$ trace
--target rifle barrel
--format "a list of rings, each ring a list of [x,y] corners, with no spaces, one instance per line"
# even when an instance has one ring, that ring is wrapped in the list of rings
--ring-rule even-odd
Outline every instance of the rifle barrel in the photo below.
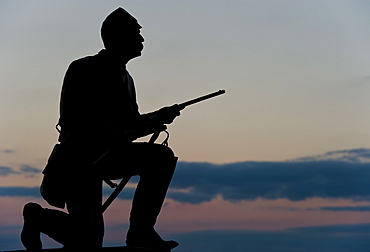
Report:
[[[199,97],[182,103],[178,104],[181,107],[185,108],[185,107],[202,101],[225,93],[227,91],[223,90],[219,90],[219,91],[214,92],[210,94]]]

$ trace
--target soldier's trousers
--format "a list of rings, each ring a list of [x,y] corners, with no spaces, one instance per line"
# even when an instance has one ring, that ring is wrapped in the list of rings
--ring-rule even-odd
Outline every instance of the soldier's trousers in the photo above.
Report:
[[[141,143],[132,143],[119,146],[109,151],[95,166],[91,167],[90,172],[83,177],[77,176],[70,180],[67,191],[67,206],[68,214],[57,210],[45,210],[44,221],[43,219],[44,227],[41,231],[67,247],[85,247],[89,244],[93,249],[102,246],[104,231],[104,223],[101,209],[102,203],[102,179],[118,179],[127,176],[139,175],[140,179],[136,189],[132,203],[132,207],[130,215],[130,227],[141,228],[153,227],[160,212],[170,183],[176,166],[177,158],[169,147],[157,144]]]

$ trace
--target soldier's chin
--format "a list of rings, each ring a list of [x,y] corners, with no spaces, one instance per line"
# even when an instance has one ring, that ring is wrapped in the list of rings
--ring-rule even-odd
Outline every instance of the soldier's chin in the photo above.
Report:
[[[143,52],[144,47],[142,47],[138,50],[138,54],[139,56],[142,55],[142,50]]]
[[[135,58],[141,56],[142,55],[141,51],[139,52],[138,52],[134,54],[132,54],[131,58]]]
[[[132,52],[132,58],[138,57],[142,55],[142,50],[137,50],[139,51]]]

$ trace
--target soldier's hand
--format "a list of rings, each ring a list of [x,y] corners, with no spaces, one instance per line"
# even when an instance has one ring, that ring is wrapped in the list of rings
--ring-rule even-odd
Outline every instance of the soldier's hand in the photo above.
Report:
[[[173,122],[176,117],[180,115],[180,111],[181,109],[179,105],[175,104],[175,105],[164,107],[160,109],[156,112],[161,121],[165,124],[169,124]]]

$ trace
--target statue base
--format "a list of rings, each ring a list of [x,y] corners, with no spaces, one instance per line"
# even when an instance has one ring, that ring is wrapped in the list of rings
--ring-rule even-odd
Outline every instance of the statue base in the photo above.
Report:
[[[111,252],[169,252],[172,250],[170,249],[164,249],[144,248],[134,247],[124,246],[121,246],[117,247],[104,247],[101,249],[96,251]],[[50,248],[52,249],[31,250],[34,252],[69,252],[69,251],[73,252],[77,252],[77,250],[75,249],[55,248]],[[3,251],[6,252],[14,252],[29,251],[27,250],[13,250],[9,251]]]

